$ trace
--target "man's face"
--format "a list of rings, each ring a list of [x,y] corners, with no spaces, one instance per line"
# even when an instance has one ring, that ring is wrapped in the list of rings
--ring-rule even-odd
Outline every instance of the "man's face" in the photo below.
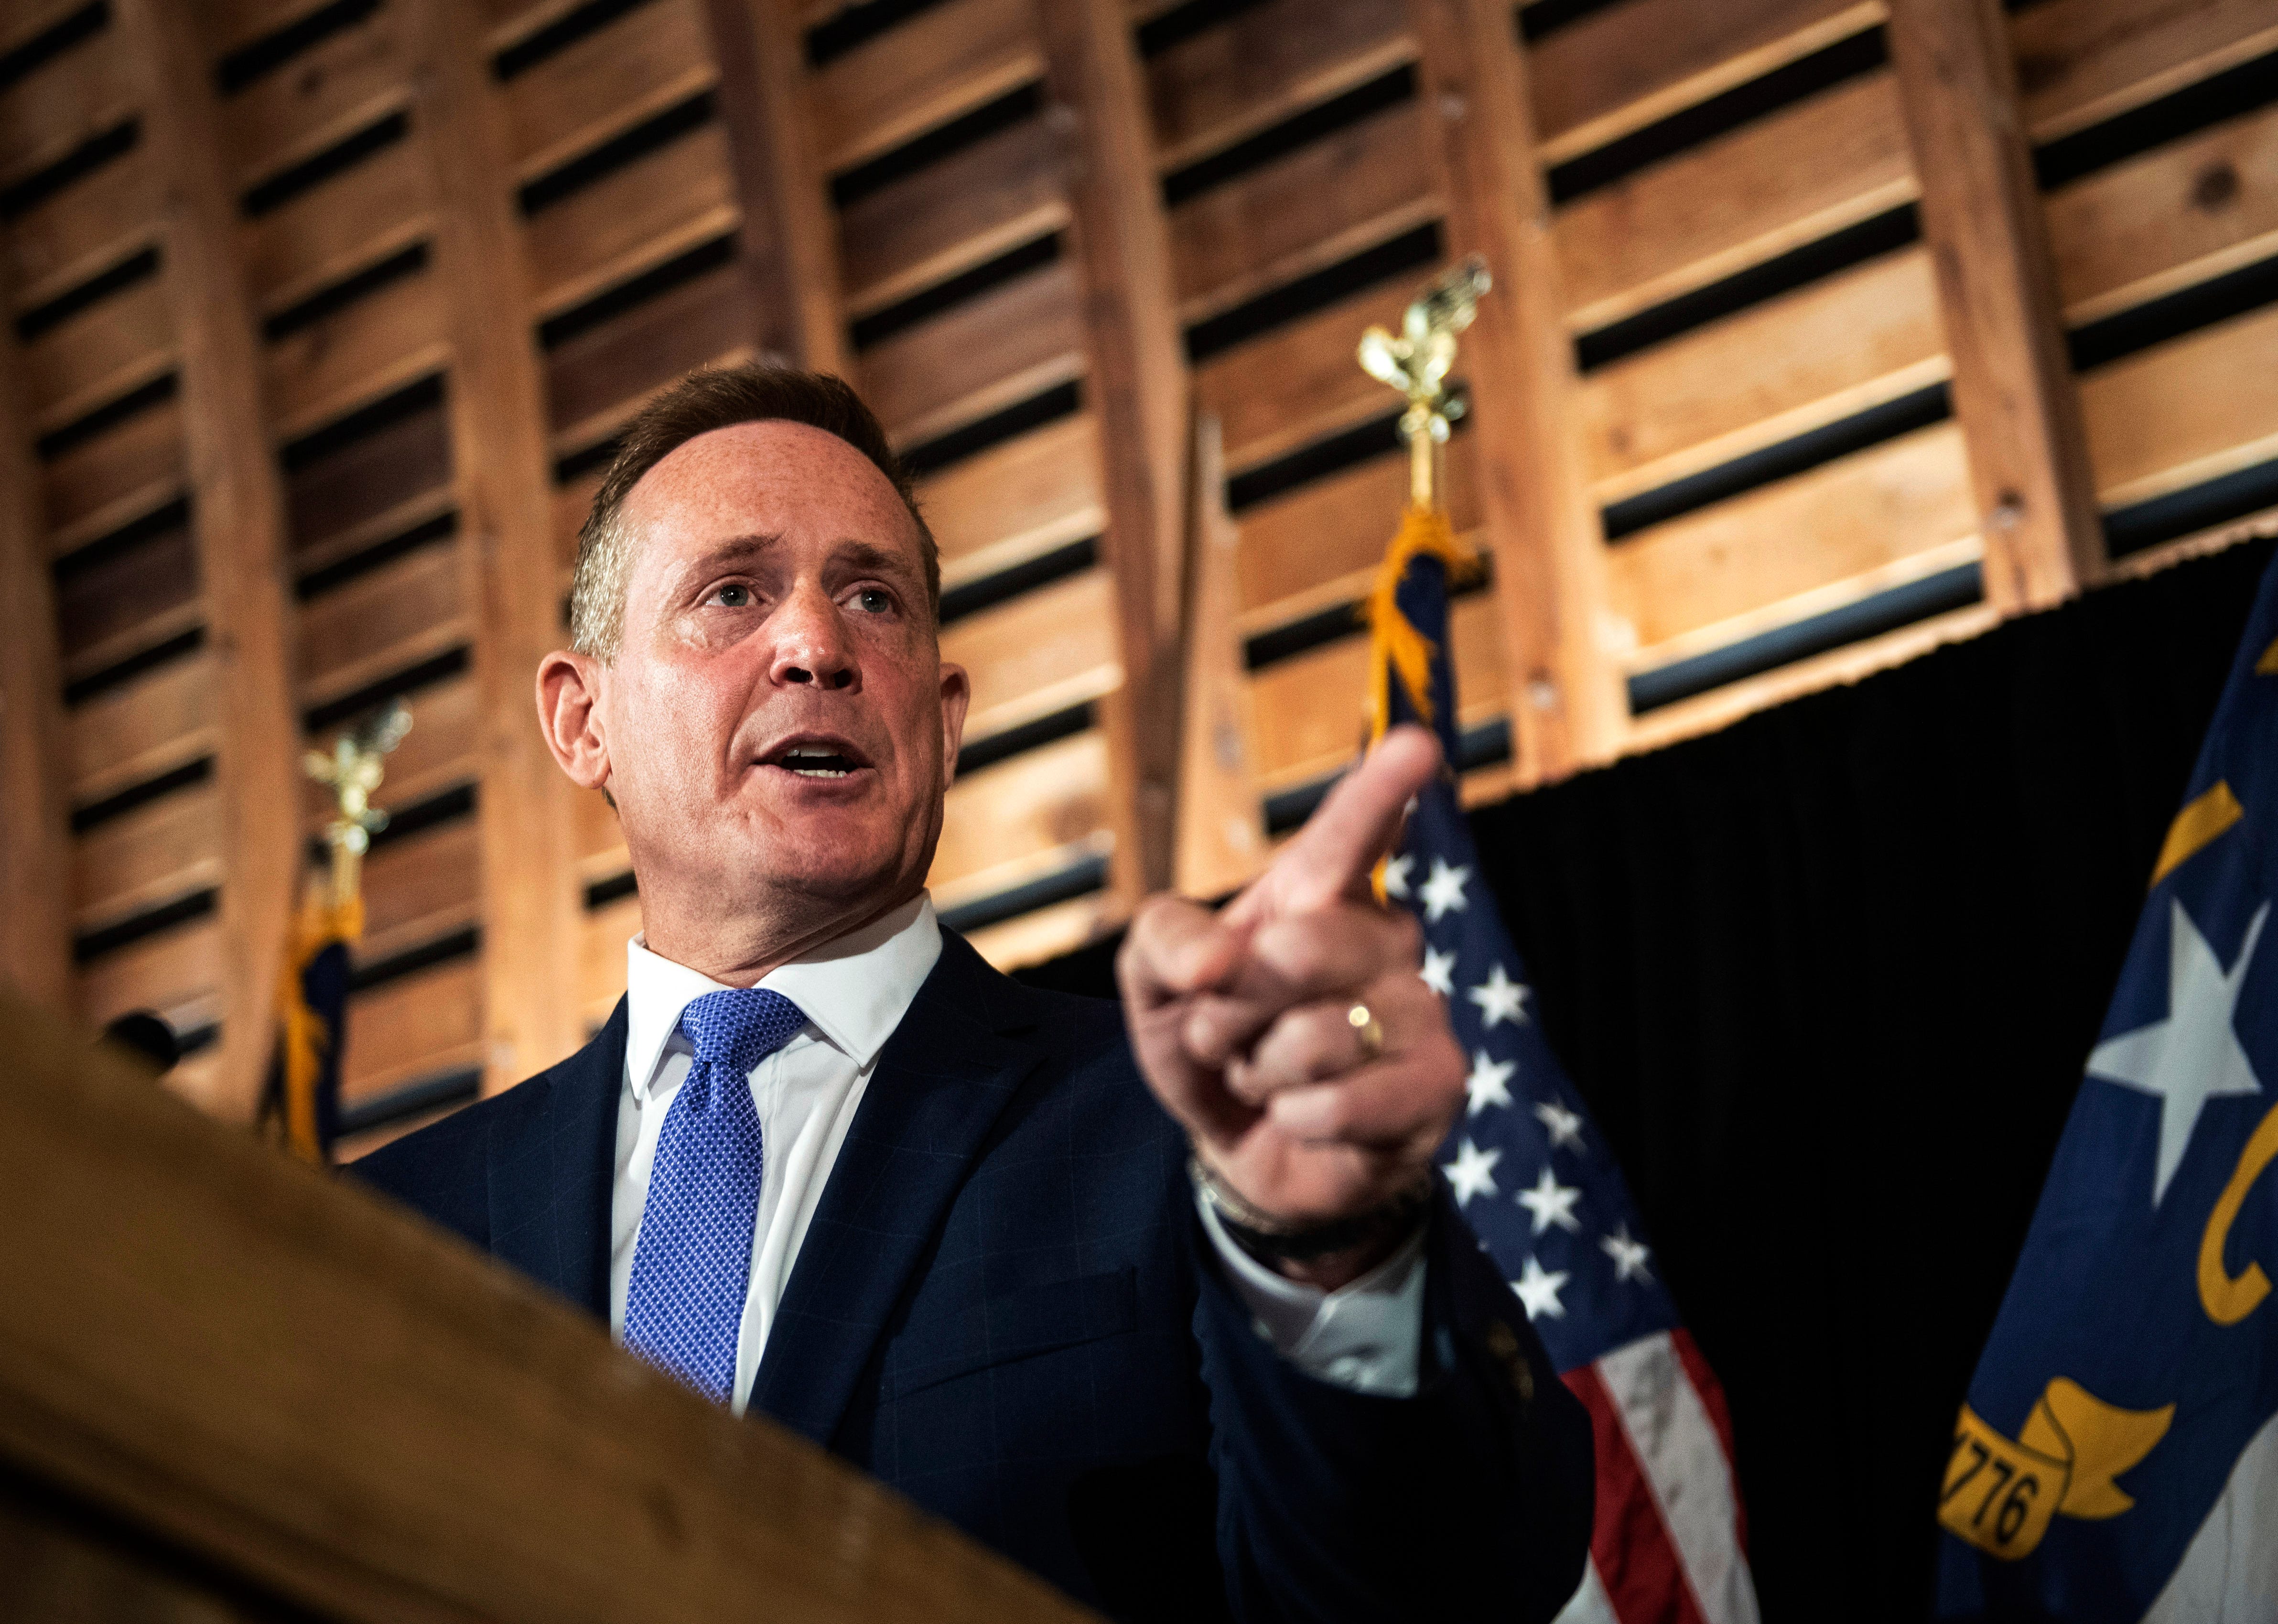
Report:
[[[644,889],[672,888],[681,915],[789,911],[855,923],[921,886],[940,831],[943,798],[963,724],[967,691],[964,671],[940,663],[916,526],[888,479],[852,446],[819,429],[781,421],[735,425],[686,441],[638,481],[621,511],[634,540],[619,654],[601,675],[597,717],[607,742],[608,778]]]

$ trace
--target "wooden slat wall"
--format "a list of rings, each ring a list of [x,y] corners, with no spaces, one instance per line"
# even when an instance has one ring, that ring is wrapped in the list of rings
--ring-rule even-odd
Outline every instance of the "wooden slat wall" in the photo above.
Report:
[[[1352,364],[1356,336],[1461,253],[1485,251],[1503,282],[1465,351],[1474,407],[1449,458],[1455,517],[1497,568],[1456,609],[1469,794],[1478,797],[1693,732],[1929,647],[2278,508],[2278,0],[2047,0],[1998,16],[1974,0],[1637,0],[1509,10],[1497,0],[1266,0],[1234,9],[1152,0],[944,0],[909,9],[789,0],[493,1],[443,13],[443,1],[203,0],[184,11],[233,220],[224,261],[256,332],[258,435],[281,483],[289,704],[313,738],[398,692],[419,716],[380,799],[404,816],[373,854],[351,1075],[368,1145],[486,1072],[499,1083],[607,1015],[639,915],[615,817],[596,800],[566,806],[554,846],[508,877],[490,815],[545,795],[481,741],[516,724],[513,668],[547,639],[593,482],[627,415],[689,367],[769,353],[847,371],[917,464],[948,587],[944,647],[975,674],[968,755],[932,878],[943,909],[1003,963],[1053,954],[1112,923],[1174,846],[1138,818],[1141,783],[1167,806],[1208,766],[1214,808],[1235,793],[1176,716],[1239,720],[1241,775],[1268,831],[1285,832],[1349,756],[1359,724],[1357,599],[1405,488],[1389,396]],[[209,1037],[223,1019],[233,681],[185,448],[197,424],[158,161],[128,28],[48,29],[72,10],[16,5],[0,39],[0,275],[11,306],[33,563],[50,571],[61,735],[50,747],[73,826],[52,930],[74,940],[83,1014],[151,1004]],[[1980,562],[2019,553],[1991,516],[2061,458],[2065,410],[2078,416],[2068,578],[1987,592]],[[1982,24],[1976,112],[1923,93],[1887,31],[1968,11]],[[2033,387],[2051,430],[2004,439],[1970,402],[1971,357],[2018,348],[2037,310]],[[537,977],[558,991],[554,1032],[502,1059],[501,1014]],[[502,515],[522,529],[516,627],[486,621]],[[1962,149],[2008,76],[2027,151]],[[499,156],[453,134],[436,68],[470,86]],[[1214,421],[1222,477],[1189,489],[1188,398]],[[1938,223],[1998,193],[2011,247]],[[1134,686],[1158,698],[1173,725],[1134,748]],[[492,221],[478,278],[454,234],[478,203]],[[554,898],[549,958],[508,895]],[[1998,332],[1968,289],[1991,272],[2014,299]],[[519,441],[484,406],[526,390]]]
[[[291,647],[282,484],[262,433],[268,403],[260,349],[237,260],[225,140],[193,19],[177,7],[125,0],[114,9],[117,50],[134,60],[144,98],[140,113],[158,190],[166,201],[158,245],[164,289],[175,336],[191,532],[213,658],[217,741],[210,796],[170,808],[146,807],[134,820],[141,853],[79,862],[81,946],[104,934],[88,902],[96,888],[116,892],[111,908],[164,907],[169,894],[213,899],[220,959],[216,977],[221,1029],[212,1061],[174,1079],[210,1111],[243,1121],[254,1116],[271,1056],[271,1015],[298,880],[293,803],[297,739],[287,693]]]
[[[1254,787],[1250,738],[1253,730],[1235,631],[1240,592],[1237,568],[1241,536],[1225,508],[1222,426],[1213,415],[1199,411],[1195,421],[1190,501],[1189,584],[1176,823],[1175,885],[1184,894],[1212,899],[1235,890],[1257,872],[1265,834]]]
[[[753,332],[761,353],[820,372],[842,374],[848,371],[848,343],[843,323],[837,247],[816,153],[818,135],[806,114],[799,23],[784,6],[767,0],[707,0],[707,22],[721,77],[717,93],[740,213],[739,244],[749,288]]]
[[[224,146],[234,157],[242,272],[263,320],[270,393],[267,438],[283,471],[298,620],[292,703],[316,743],[371,705],[405,693],[423,727],[430,718],[417,673],[437,663],[465,662],[476,640],[443,402],[453,359],[447,298],[437,266],[432,131],[417,88],[422,40],[417,11],[400,3],[366,11],[291,54],[231,73],[229,51],[257,51],[305,14],[298,9],[216,4],[205,9],[204,52],[222,71]],[[384,932],[358,948],[359,984],[350,997],[346,1071],[351,1109],[362,1103],[358,1054],[368,1044],[386,1047],[389,937]],[[382,805],[412,815],[374,850],[375,867],[389,866],[394,844],[418,827],[419,803],[399,777],[380,795]],[[324,797],[302,785],[297,828],[311,836],[324,821]],[[471,802],[478,770],[470,757],[460,769],[460,794]]]
[[[481,927],[486,934],[479,992],[481,1065],[485,1092],[501,1090],[573,1052],[581,1040],[574,989],[578,899],[573,869],[574,794],[532,724],[531,676],[540,660],[563,640],[554,558],[544,388],[529,328],[498,316],[533,303],[516,210],[497,180],[508,146],[507,120],[492,75],[482,71],[480,42],[463,7],[428,0],[420,36],[426,148],[437,204],[436,276],[447,312],[452,458],[458,476],[463,595],[480,608],[472,628],[472,699],[484,746],[477,789]]]
[[[1191,431],[1190,389],[1175,311],[1175,276],[1163,210],[1155,191],[1156,165],[1138,57],[1121,0],[1066,0],[1041,8],[1047,87],[1055,114],[1066,113],[1074,134],[1068,171],[1071,248],[1079,272],[1087,394],[1098,425],[1107,524],[1105,544],[1112,582],[1114,640],[1124,679],[1102,702],[1112,771],[1112,877],[1116,908],[1124,912],[1173,882],[1181,717],[1182,624],[1188,610],[1189,463]]]
[[[840,4],[806,8],[809,130],[835,212],[836,248],[853,375],[921,472],[921,494],[944,552],[945,655],[967,664],[975,684],[965,762],[930,880],[944,912],[1000,963],[1050,955],[1111,924],[1170,872],[1185,525],[1186,369],[1179,351],[1170,259],[1143,99],[1146,86],[1119,1],[944,0],[884,26]]]
[[[2074,339],[2091,472],[2116,556],[2212,525],[2239,522],[2278,503],[2278,417],[2259,360],[2271,348],[2274,241],[2269,229],[2278,184],[2267,142],[2274,115],[2267,86],[2278,42],[2278,5],[2243,4],[2124,7],[2057,0],[2011,19],[2025,117],[2063,172],[2044,195],[2060,301]],[[2097,149],[2115,117],[2172,138]]]
[[[1893,0],[1889,33],[1920,188],[1924,237],[1938,279],[1952,364],[1955,415],[1963,431],[1984,540],[1983,578],[1986,600],[2009,611],[2044,607],[2073,595],[2101,576],[2105,561],[2078,398],[2065,349],[2046,224],[2022,135],[2015,74],[2007,48],[2006,17],[1997,0]]]
[[[53,586],[29,449],[16,397],[12,334],[0,333],[0,588],[15,622],[0,649],[0,974],[22,997],[51,1006],[67,1006],[73,992],[69,930],[71,853]]]
[[[1531,88],[1522,62],[1510,46],[1510,20],[1501,0],[1424,0],[1410,8],[1418,26],[1426,131],[1448,214],[1444,228],[1451,252],[1479,257],[1496,278],[1470,331],[1471,405],[1478,425],[1471,436],[1485,506],[1484,548],[1496,571],[1494,597],[1506,657],[1504,695],[1513,785],[1527,788],[1613,754],[1627,711],[1597,634],[1607,616],[1606,568],[1574,406],[1579,391],[1564,318],[1564,288],[1536,145]]]
[[[221,88],[212,135],[195,145],[223,166],[226,215],[217,264],[258,323],[253,419],[231,430],[274,471],[294,580],[290,684],[270,682],[319,737],[398,692],[419,716],[380,799],[403,816],[372,854],[371,922],[351,1009],[350,1108],[480,1069],[509,1082],[577,1040],[574,927],[511,912],[554,878],[575,910],[569,817],[558,857],[547,857],[500,753],[476,739],[525,736],[530,651],[554,641],[558,560],[547,500],[562,426],[599,434],[679,364],[624,357],[606,318],[584,322],[570,366],[541,371],[539,327],[736,226],[716,121],[684,119],[689,141],[660,141],[582,184],[561,185],[529,218],[553,280],[533,292],[521,272],[523,207],[503,163],[467,168],[419,70],[441,48],[512,118],[522,176],[532,180],[707,87],[714,73],[699,25],[579,42],[498,84],[482,42],[432,40],[412,0],[392,0],[280,42],[311,8],[216,0],[190,11],[164,7],[186,81]],[[37,442],[68,713],[58,764],[82,830],[63,873],[80,951],[81,1009],[96,1019],[134,1004],[157,1006],[196,1040],[220,1027],[233,865],[227,854],[231,670],[208,647],[211,602],[197,518],[209,496],[185,486],[183,357],[195,351],[170,300],[150,131],[128,92],[146,65],[114,27],[38,60],[1,93],[11,182],[31,180],[7,220],[8,280],[26,339],[27,438]],[[488,193],[509,226],[504,264],[504,298],[456,280],[439,178]],[[499,449],[495,399],[470,370],[470,334],[488,327],[529,355],[534,435],[525,448]],[[510,601],[518,586],[539,616],[518,641],[473,607]],[[269,791],[296,831],[322,823],[321,796]],[[488,542],[534,508],[536,558]],[[540,1030],[547,988],[558,988],[564,1020],[552,1036]],[[264,926],[256,966],[282,949],[281,920]],[[546,420],[547,402],[577,403],[574,425]],[[488,860],[475,835],[487,812],[498,827]],[[528,326],[498,325],[499,305],[526,307]],[[292,834],[268,845],[291,864]]]

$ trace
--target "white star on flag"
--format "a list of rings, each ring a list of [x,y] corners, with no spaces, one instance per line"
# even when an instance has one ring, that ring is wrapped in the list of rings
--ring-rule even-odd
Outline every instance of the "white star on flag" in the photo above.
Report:
[[[1442,951],[1426,946],[1419,975],[1428,987],[1443,997],[1452,997],[1454,992],[1453,972],[1457,955],[1454,950]]]
[[[1582,1192],[1579,1186],[1563,1186],[1558,1184],[1553,1170],[1547,1162],[1534,1188],[1519,1191],[1514,1199],[1533,1215],[1534,1235],[1540,1236],[1553,1224],[1578,1233],[1581,1226],[1571,1209]]]
[[[1413,855],[1404,854],[1387,859],[1383,872],[1383,886],[1387,896],[1404,900],[1410,895],[1409,876],[1414,862]]]
[[[1503,1153],[1495,1146],[1481,1151],[1467,1138],[1463,1141],[1455,1161],[1441,1167],[1461,1209],[1473,1195],[1494,1196],[1498,1191],[1491,1172]]]
[[[1465,1083],[1468,1099],[1467,1115],[1474,1115],[1490,1105],[1510,1107],[1514,1104],[1508,1084],[1517,1069],[1516,1061],[1494,1061],[1484,1050],[1475,1052],[1474,1065]]]
[[[1434,856],[1432,869],[1421,890],[1420,898],[1425,906],[1427,923],[1436,923],[1447,912],[1466,910],[1465,885],[1472,872],[1470,865],[1450,866],[1441,858]]]
[[[1501,963],[1494,966],[1487,982],[1469,989],[1466,997],[1482,1009],[1484,1028],[1490,1030],[1505,1019],[1523,1024],[1527,1019],[1522,1006],[1531,990],[1524,984],[1510,981]]]
[[[1531,1321],[1547,1314],[1553,1318],[1563,1318],[1563,1308],[1558,1294],[1571,1276],[1567,1271],[1544,1271],[1537,1259],[1530,1256],[1524,1264],[1522,1279],[1509,1283],[1522,1303]]]
[[[1555,1101],[1544,1101],[1533,1107],[1533,1114],[1548,1130],[1553,1149],[1563,1147],[1579,1151],[1582,1149],[1582,1117],[1579,1113],[1570,1110]]]
[[[2270,908],[2267,901],[2252,917],[2236,963],[2226,977],[2213,950],[2179,901],[2174,901],[2172,918],[2168,1018],[2099,1043],[2090,1055],[2088,1075],[2160,1097],[2161,1111],[2152,1199],[2156,1209],[2182,1158],[2205,1101],[2212,1097],[2259,1094],[2261,1088],[2232,1026],[2235,1007]]]
[[[1647,1265],[1650,1249],[1629,1235],[1626,1223],[1617,1225],[1614,1232],[1601,1238],[1601,1248],[1616,1264],[1617,1282],[1625,1282],[1634,1278],[1651,1280],[1651,1275]]]

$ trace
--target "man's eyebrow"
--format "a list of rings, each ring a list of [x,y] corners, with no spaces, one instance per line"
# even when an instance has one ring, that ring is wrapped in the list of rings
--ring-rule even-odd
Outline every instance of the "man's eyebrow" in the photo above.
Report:
[[[831,563],[881,573],[907,576],[915,573],[912,562],[901,550],[867,542],[848,540],[840,543],[833,550]]]
[[[698,570],[707,570],[761,554],[779,545],[783,538],[776,533],[751,533],[724,539],[707,548],[692,562]]]
[[[919,572],[913,562],[900,549],[849,538],[832,545],[825,566],[836,571],[868,572],[914,579]],[[715,542],[688,563],[692,572],[701,574],[761,556],[782,545],[784,539],[778,532],[741,534]]]

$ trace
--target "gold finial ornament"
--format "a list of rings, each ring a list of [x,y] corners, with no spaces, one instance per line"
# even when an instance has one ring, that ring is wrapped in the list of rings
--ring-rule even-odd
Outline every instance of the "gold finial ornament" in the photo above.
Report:
[[[333,901],[342,905],[356,896],[362,855],[369,849],[371,835],[386,826],[389,815],[371,804],[371,797],[384,779],[386,755],[397,747],[412,726],[411,711],[399,698],[337,738],[330,754],[310,750],[302,758],[307,776],[335,792],[339,815],[324,831],[331,852]]]
[[[1398,335],[1380,327],[1369,327],[1358,343],[1358,362],[1372,376],[1403,393],[1409,403],[1398,425],[1411,456],[1411,506],[1429,512],[1437,504],[1439,450],[1449,440],[1451,423],[1462,415],[1465,402],[1447,393],[1446,379],[1456,358],[1456,335],[1472,324],[1479,301],[1494,285],[1483,258],[1475,255],[1463,260],[1425,289],[1405,311]]]
[[[1413,624],[1399,601],[1399,591],[1412,564],[1426,555],[1439,559],[1452,586],[1473,577],[1479,560],[1454,533],[1451,519],[1441,500],[1440,458],[1453,422],[1464,413],[1464,401],[1449,393],[1448,379],[1456,355],[1456,335],[1471,325],[1493,281],[1483,257],[1473,254],[1424,288],[1405,310],[1399,334],[1372,326],[1360,339],[1357,358],[1364,371],[1402,392],[1408,402],[1398,427],[1410,451],[1410,494],[1406,509],[1360,613],[1371,628],[1370,741],[1379,739],[1394,721],[1394,685],[1403,690],[1410,714],[1428,725],[1434,720],[1430,672],[1435,645]]]

